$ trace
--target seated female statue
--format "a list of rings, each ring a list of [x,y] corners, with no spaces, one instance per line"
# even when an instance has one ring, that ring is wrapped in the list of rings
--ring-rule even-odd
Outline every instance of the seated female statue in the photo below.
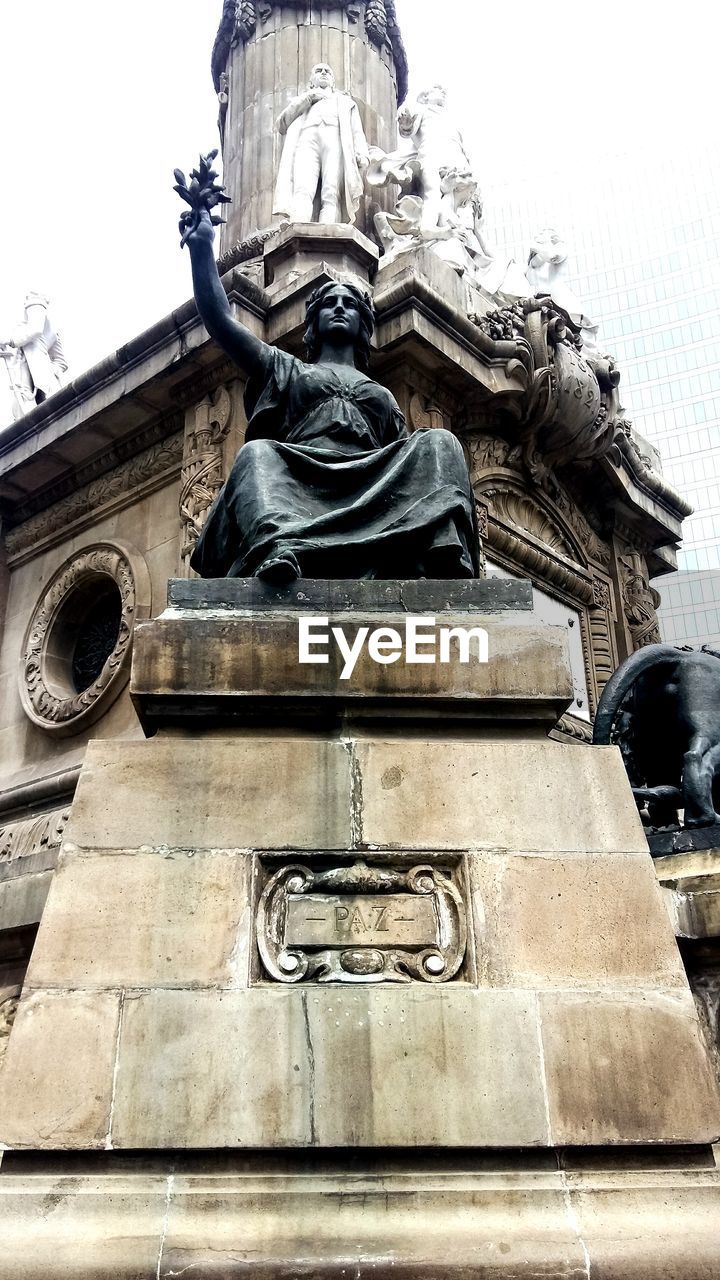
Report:
[[[316,290],[307,304],[306,362],[266,344],[233,318],[216,270],[210,214],[204,210],[185,237],[190,249],[196,302],[209,334],[248,377],[245,399],[248,424],[245,442],[209,515],[190,564],[203,577],[256,576],[282,583],[298,578],[477,578],[479,550],[473,498],[461,443],[447,430],[427,430],[411,435],[392,393],[367,375],[374,312],[370,298],[353,285],[329,283]]]

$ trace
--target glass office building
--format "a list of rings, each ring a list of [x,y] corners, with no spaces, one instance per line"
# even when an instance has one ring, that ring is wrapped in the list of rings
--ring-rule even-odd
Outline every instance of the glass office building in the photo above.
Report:
[[[688,499],[695,513],[684,522],[684,541],[678,555],[679,573],[654,582],[663,599],[660,616],[664,638],[671,642],[720,646],[720,151],[688,145],[681,149],[647,150],[641,155],[622,155],[580,171],[547,172],[486,191],[487,238],[508,255],[524,263],[531,238],[542,227],[555,226],[572,250],[569,282],[580,298],[584,309],[599,325],[599,347],[615,355],[622,371],[621,391],[626,414],[661,453],[664,476]]]

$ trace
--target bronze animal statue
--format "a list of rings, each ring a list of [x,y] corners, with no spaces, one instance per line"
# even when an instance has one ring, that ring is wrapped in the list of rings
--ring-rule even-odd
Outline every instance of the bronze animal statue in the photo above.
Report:
[[[707,647],[695,651],[657,643],[636,651],[615,672],[602,693],[595,720],[593,742],[604,745],[615,741],[620,745],[634,794],[640,807],[647,806],[648,823],[653,827],[678,825],[678,809],[683,808],[685,828],[707,827],[720,822],[717,806],[720,802],[720,654]]]

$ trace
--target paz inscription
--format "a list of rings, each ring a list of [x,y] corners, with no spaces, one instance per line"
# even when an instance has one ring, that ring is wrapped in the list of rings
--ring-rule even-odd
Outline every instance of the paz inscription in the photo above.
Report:
[[[320,895],[290,895],[287,903],[286,946],[313,946],[358,944],[383,946],[391,939],[396,945],[425,947],[435,945],[437,932],[431,901],[427,898],[412,899],[407,895],[396,895],[383,898],[355,895],[344,900]]]
[[[466,923],[463,899],[448,870],[423,864],[406,870],[357,862],[353,865],[320,870],[297,864],[283,867],[271,877],[260,899],[257,922],[257,943],[265,975],[287,984],[304,981],[352,983],[446,981],[457,974],[466,952]]]

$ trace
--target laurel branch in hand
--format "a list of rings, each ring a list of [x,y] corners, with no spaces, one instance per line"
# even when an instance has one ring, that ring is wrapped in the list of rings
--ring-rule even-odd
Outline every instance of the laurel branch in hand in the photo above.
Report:
[[[185,245],[188,239],[199,226],[203,211],[211,212],[211,222],[214,227],[225,222],[221,216],[212,214],[211,210],[221,204],[231,203],[231,198],[226,195],[224,185],[217,183],[218,173],[211,165],[219,153],[216,148],[205,156],[200,156],[198,168],[192,170],[189,184],[182,170],[174,169],[176,183],[174,189],[191,208],[181,215],[179,226],[182,235],[181,247]]]

